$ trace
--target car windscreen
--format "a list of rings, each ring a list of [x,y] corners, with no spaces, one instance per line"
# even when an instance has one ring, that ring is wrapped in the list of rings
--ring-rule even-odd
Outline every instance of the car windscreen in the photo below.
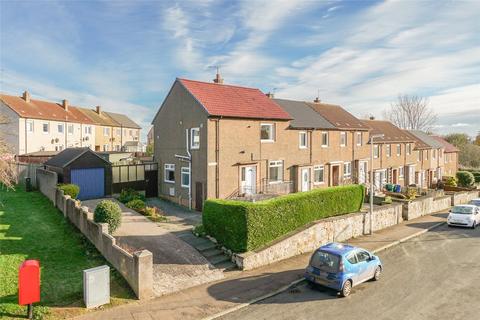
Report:
[[[322,251],[316,251],[313,255],[310,262],[310,265],[314,267],[323,271],[332,272],[337,272],[339,268],[340,260],[340,256],[328,252]]]
[[[471,207],[457,206],[459,207],[454,207],[451,211],[452,213],[457,214],[472,214],[473,210],[473,208]]]
[[[471,203],[470,204],[478,206],[480,206],[480,200],[473,200],[469,202]]]

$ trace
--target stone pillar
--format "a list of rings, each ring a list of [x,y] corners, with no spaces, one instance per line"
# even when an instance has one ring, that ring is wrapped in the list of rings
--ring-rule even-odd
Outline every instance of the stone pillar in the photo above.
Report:
[[[146,250],[141,250],[143,251],[138,251],[133,254],[136,280],[136,285],[134,289],[136,294],[139,299],[147,299],[153,296],[153,255],[150,251]]]

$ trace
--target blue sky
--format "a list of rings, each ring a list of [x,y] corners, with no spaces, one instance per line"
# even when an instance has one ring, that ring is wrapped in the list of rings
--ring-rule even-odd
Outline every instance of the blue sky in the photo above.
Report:
[[[164,1],[1,1],[0,5],[1,25],[0,46],[1,92],[20,95],[27,88],[34,97],[60,101],[66,97],[73,104],[84,106],[102,105],[106,110],[126,113],[146,128],[176,77],[210,81],[215,72],[212,66],[219,65],[226,83],[258,87],[265,92],[275,91],[276,97],[311,100],[319,94],[321,101],[340,104],[359,117],[372,114],[378,117],[400,93],[429,96],[430,105],[440,116],[435,131],[442,133],[455,131],[475,134],[480,128],[480,24],[478,20],[480,1],[366,1],[256,0],[235,2],[226,0]]]

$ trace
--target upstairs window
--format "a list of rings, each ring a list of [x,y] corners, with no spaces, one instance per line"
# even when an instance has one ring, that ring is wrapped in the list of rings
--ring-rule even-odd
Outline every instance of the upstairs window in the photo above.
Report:
[[[191,149],[199,149],[200,145],[200,129],[198,128],[191,128]]]
[[[261,131],[260,133],[262,142],[273,142],[274,140],[275,133],[274,132],[274,125],[272,124],[261,124]]]
[[[121,129],[116,129],[116,135],[120,136],[121,134]]]
[[[165,164],[164,167],[164,181],[170,183],[174,183],[175,181],[175,164]]]
[[[27,132],[34,132],[34,124],[33,120],[27,120],[26,122],[26,126]]]
[[[85,134],[89,134],[93,133],[91,131],[92,127],[88,125],[89,126],[85,126],[84,128],[84,132]]]
[[[417,153],[418,157],[417,156],[417,161],[421,161],[422,155],[422,151],[418,151]]]
[[[362,146],[363,143],[362,139],[363,140],[362,132],[357,132],[356,135],[356,145],[358,146]]]
[[[400,156],[401,154],[401,144],[397,144],[397,148],[396,146],[397,150],[397,156]]]
[[[104,126],[103,131],[104,136],[109,136],[110,134],[110,129],[109,127],[105,127]]]
[[[322,147],[328,147],[329,143],[329,139],[328,132],[322,132],[321,135],[322,135],[321,139],[322,143]]]
[[[386,156],[389,157],[391,156],[391,146],[392,145],[388,144],[386,146]]]
[[[432,159],[435,159],[436,157],[436,150],[432,150]]]
[[[428,160],[429,156],[429,154],[428,150],[425,150],[424,153],[424,159],[427,160]]]
[[[308,140],[307,136],[307,132],[299,132],[299,147],[300,149],[304,149],[307,148]]]
[[[73,124],[69,124],[67,128],[68,132],[69,135],[73,135],[74,131],[74,126]]]
[[[190,186],[190,168],[188,167],[182,167],[181,170],[181,186],[187,188]]]
[[[411,145],[409,142],[406,146],[406,151],[407,155],[410,155],[411,153]]]
[[[346,132],[340,132],[340,146],[345,147],[347,144],[347,136]]]
[[[379,157],[380,149],[378,144],[376,145],[374,145],[374,158],[378,158]]]
[[[277,161],[270,161],[269,164],[269,178],[270,182],[279,182],[283,181],[283,161],[279,160]]]
[[[42,129],[43,133],[49,133],[49,123],[43,123],[42,125]]]
[[[58,124],[57,129],[58,133],[62,133],[64,132],[64,128],[63,124]]]

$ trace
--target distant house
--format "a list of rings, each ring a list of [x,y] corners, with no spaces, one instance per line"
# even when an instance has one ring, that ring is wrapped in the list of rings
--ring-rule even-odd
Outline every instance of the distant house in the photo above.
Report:
[[[430,136],[436,140],[443,145],[444,152],[443,150],[444,175],[451,176],[455,176],[458,169],[458,154],[460,150],[453,145],[447,142],[446,140],[439,136]]]

